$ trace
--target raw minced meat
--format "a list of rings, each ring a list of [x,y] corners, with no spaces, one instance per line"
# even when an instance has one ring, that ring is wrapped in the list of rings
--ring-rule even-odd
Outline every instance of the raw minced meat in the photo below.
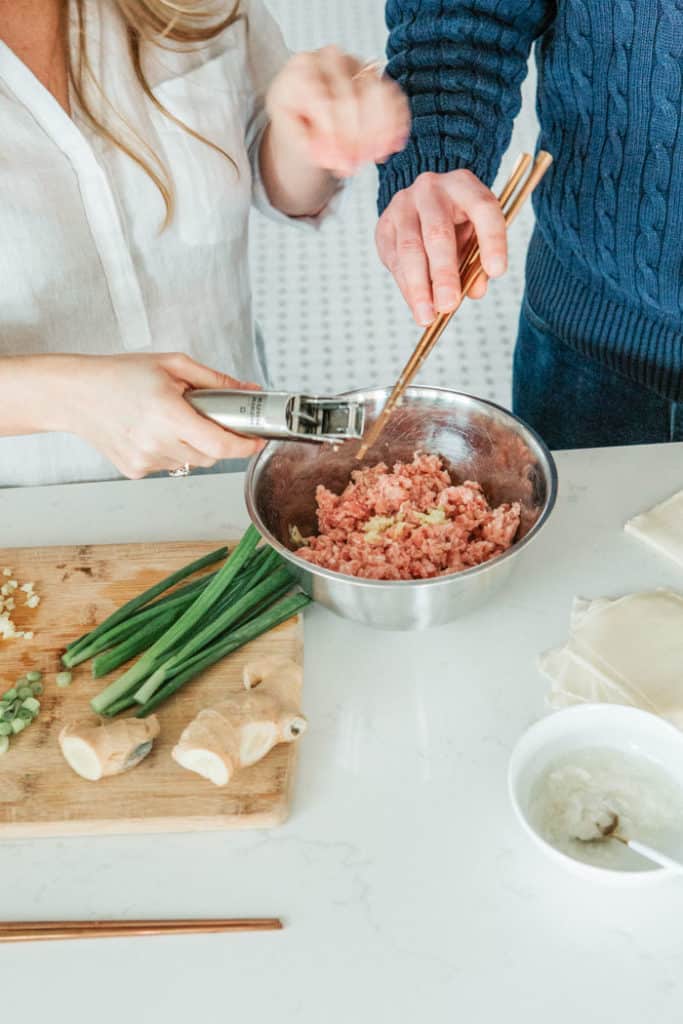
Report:
[[[297,550],[300,557],[321,567],[349,575],[372,579],[396,580],[425,579],[457,572],[485,562],[501,554],[513,544],[520,522],[520,503],[490,506],[480,485],[472,480],[455,486],[439,456],[417,453],[411,463],[396,463],[391,471],[383,464],[354,471],[345,490],[339,496],[321,485],[316,492],[319,535],[305,538],[293,534],[303,545]]]

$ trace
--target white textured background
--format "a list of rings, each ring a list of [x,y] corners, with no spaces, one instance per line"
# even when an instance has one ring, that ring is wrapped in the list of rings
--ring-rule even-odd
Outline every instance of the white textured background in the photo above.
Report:
[[[376,173],[370,168],[355,181],[340,218],[317,233],[275,225],[255,214],[251,256],[257,317],[265,335],[271,373],[275,386],[334,392],[348,388],[392,383],[420,334],[408,313],[397,289],[379,261],[374,248]],[[467,302],[447,330],[419,378],[422,383],[453,387],[509,405],[510,368],[523,280],[524,258],[533,219],[529,208],[511,230],[510,271],[505,279],[494,283],[483,302]],[[333,42],[364,59],[385,54],[384,0],[267,0],[292,49],[311,49]],[[533,68],[525,85],[523,106],[500,176],[504,177],[520,150],[533,150],[536,134],[533,91],[535,82]]]

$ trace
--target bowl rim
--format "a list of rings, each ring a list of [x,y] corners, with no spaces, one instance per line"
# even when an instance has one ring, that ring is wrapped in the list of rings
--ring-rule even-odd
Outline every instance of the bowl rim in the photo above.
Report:
[[[525,760],[523,747],[536,736],[541,736],[550,727],[548,723],[561,717],[565,720],[585,718],[594,721],[603,718],[608,726],[610,719],[619,718],[636,722],[648,722],[649,726],[677,737],[677,742],[683,744],[683,734],[672,723],[653,713],[633,706],[598,702],[592,702],[572,706],[553,711],[536,720],[519,735],[508,758],[507,777],[508,796],[516,817],[524,832],[552,859],[587,878],[591,877],[597,880],[617,877],[626,881],[643,881],[678,874],[671,868],[655,864],[650,868],[640,870],[612,868],[577,860],[545,839],[532,824],[518,796],[518,783]],[[614,750],[623,750],[621,746],[612,745]],[[605,742],[605,746],[610,746],[609,737]]]
[[[537,433],[513,412],[494,402],[445,387],[416,385],[407,389],[406,398],[417,392],[423,395],[443,395],[456,396],[476,408],[492,409],[516,423],[535,445],[546,475],[548,487],[544,506],[540,516],[523,539],[513,544],[503,553],[479,565],[453,573],[424,579],[392,580],[380,580],[354,576],[321,567],[302,559],[271,534],[265,525],[256,507],[253,495],[253,482],[259,467],[266,459],[271,445],[284,442],[269,442],[249,465],[245,480],[245,501],[250,518],[268,544],[293,565],[314,575],[338,582],[346,582],[374,589],[384,589],[388,587],[422,587],[446,585],[454,579],[462,580],[479,574],[514,557],[535,538],[546,523],[555,505],[558,491],[558,476],[555,461],[549,449]],[[364,397],[377,399],[390,394],[391,386],[355,389],[341,393],[338,397],[347,399]]]

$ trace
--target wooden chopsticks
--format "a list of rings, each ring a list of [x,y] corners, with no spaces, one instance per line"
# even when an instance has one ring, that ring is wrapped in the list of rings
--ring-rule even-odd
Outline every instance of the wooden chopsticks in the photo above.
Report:
[[[281,920],[276,918],[254,918],[250,919],[195,919],[139,920],[62,921],[58,922],[41,921],[35,922],[0,922],[0,943],[91,938],[119,937],[151,935],[186,934],[201,934],[231,932],[281,930],[283,926]]]
[[[375,421],[366,431],[356,456],[357,460],[362,460],[372,445],[376,443],[387,423],[390,416],[418,371],[433,349],[448,324],[483,272],[477,238],[473,236],[466,248],[460,263],[459,270],[461,281],[461,296],[456,307],[447,313],[439,314],[425,330],[419,342],[402,371],[384,407]],[[552,162],[551,154],[540,151],[528,176],[516,193],[518,187],[532,160],[530,154],[522,154],[517,161],[510,177],[500,194],[498,200],[504,212],[506,228],[510,227],[528,198],[540,182]]]

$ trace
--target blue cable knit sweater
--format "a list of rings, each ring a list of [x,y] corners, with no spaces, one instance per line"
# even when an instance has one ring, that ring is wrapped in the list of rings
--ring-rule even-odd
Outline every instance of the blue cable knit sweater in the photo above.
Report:
[[[411,184],[419,173],[467,167],[490,186],[509,142],[531,46],[537,39],[539,143],[555,160],[535,198],[537,225],[527,258],[527,296],[533,310],[561,340],[670,399],[683,401],[683,0],[387,0],[389,73],[400,82],[410,98],[414,120],[412,137],[406,149],[380,168],[379,210],[383,210],[396,191]]]

